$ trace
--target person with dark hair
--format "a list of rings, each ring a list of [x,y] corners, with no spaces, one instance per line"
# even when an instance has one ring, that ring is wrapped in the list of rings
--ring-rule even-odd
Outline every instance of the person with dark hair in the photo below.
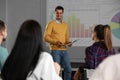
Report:
[[[57,6],[55,9],[55,11],[59,10],[63,10],[61,11],[64,12],[64,8],[61,6]]]
[[[92,38],[95,42],[89,47],[86,48],[86,56],[85,60],[86,64],[81,67],[79,67],[74,76],[74,80],[83,80],[83,72],[84,72],[83,68],[94,69],[107,57],[111,55],[114,55],[115,53],[115,51],[113,47],[112,46],[111,34],[111,30],[109,25],[103,25],[99,24],[101,25],[96,25],[92,34]]]
[[[61,80],[61,79],[57,74],[55,70],[54,63],[51,55],[46,52],[44,52],[43,45],[42,30],[40,25],[37,21],[33,20],[26,20],[21,26],[19,32],[12,50],[3,67],[1,74],[2,80]]]
[[[57,19],[53,20],[47,24],[44,36],[44,40],[50,44],[50,46],[51,54],[55,63],[57,73],[59,74],[60,72],[60,64],[64,69],[64,80],[71,80],[71,66],[68,54],[66,47],[67,44],[70,48],[72,46],[71,42],[69,38],[69,34],[67,22],[66,24],[63,20],[63,18],[64,8],[61,6],[57,6],[55,9],[55,14],[56,18]]]
[[[1,70],[8,56],[8,52],[7,49],[1,46],[2,42],[6,40],[7,34],[7,28],[5,24],[1,19],[0,21],[0,73],[1,71]]]
[[[112,46],[111,34],[111,30],[109,25],[99,25],[95,26],[92,36],[92,38],[95,42],[90,47],[86,48],[86,56],[85,61],[86,59],[86,64],[87,68],[94,69],[107,57],[111,55],[115,54],[115,51],[113,47]]]

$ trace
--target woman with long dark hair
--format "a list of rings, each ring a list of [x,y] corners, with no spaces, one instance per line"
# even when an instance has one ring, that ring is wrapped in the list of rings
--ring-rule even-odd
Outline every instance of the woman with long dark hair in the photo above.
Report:
[[[37,21],[33,20],[27,20],[22,24],[18,33],[18,35],[16,41],[12,50],[7,60],[6,61],[1,73],[2,79],[5,80],[61,80],[61,79],[57,74],[55,71],[55,69],[52,57],[51,56],[51,55],[46,52],[44,52],[43,45],[42,30],[40,25]]]

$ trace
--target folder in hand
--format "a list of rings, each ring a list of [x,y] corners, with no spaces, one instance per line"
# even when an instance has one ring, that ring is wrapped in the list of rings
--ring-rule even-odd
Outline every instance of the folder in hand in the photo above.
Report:
[[[66,46],[67,46],[76,42],[80,40],[78,39],[75,40],[70,43],[66,44]]]

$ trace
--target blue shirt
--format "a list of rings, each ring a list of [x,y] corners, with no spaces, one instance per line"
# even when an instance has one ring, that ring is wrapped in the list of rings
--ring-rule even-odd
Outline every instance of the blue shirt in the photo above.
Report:
[[[1,46],[0,47],[0,72],[8,56],[8,52],[7,49]]]

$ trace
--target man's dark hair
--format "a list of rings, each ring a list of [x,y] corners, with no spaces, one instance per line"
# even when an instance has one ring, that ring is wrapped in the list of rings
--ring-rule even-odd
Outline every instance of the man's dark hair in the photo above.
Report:
[[[1,19],[0,21],[0,31],[4,30],[5,28],[5,24]]]
[[[62,6],[58,6],[55,8],[55,12],[57,10],[62,10],[64,13],[64,8]]]

